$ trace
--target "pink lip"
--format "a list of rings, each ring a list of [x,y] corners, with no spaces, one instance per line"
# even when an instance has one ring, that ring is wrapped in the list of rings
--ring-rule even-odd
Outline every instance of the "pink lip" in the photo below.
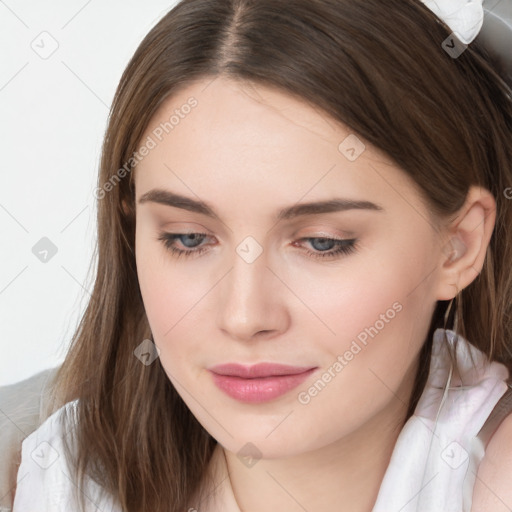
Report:
[[[226,364],[214,366],[208,370],[212,373],[214,382],[220,389],[233,398],[244,402],[255,403],[268,401],[278,397],[301,384],[317,367],[298,367],[269,363],[261,363],[249,367],[238,364]]]

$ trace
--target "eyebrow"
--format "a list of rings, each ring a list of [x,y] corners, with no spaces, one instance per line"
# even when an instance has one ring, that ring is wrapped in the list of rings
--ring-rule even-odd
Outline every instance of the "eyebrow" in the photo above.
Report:
[[[363,210],[384,211],[383,207],[370,201],[339,198],[331,198],[333,199],[306,203],[298,203],[289,207],[284,208],[278,211],[275,218],[279,221],[286,220],[301,216],[322,214],[356,209]],[[138,202],[139,204],[151,202],[182,209],[205,215],[212,218],[220,219],[213,207],[209,204],[200,200],[196,200],[162,189],[152,189],[141,196]]]

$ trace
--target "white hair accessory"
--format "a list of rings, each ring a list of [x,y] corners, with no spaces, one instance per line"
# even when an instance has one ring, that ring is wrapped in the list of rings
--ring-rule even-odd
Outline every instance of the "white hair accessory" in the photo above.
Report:
[[[454,34],[463,44],[468,45],[476,38],[483,24],[484,18],[484,11],[482,3],[483,0],[421,0],[423,4],[427,7],[445,23],[448,25]]]

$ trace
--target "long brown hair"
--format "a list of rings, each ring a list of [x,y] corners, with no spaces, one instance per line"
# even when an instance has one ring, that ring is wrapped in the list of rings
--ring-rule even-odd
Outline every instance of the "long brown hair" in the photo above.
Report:
[[[481,274],[456,298],[460,333],[486,354],[512,368],[512,288],[510,268],[512,249],[509,235],[512,224],[512,203],[503,192],[512,185],[512,103],[508,86],[496,73],[489,57],[476,41],[454,60],[440,45],[451,31],[417,0],[183,0],[161,19],[141,43],[122,76],[112,106],[105,136],[99,175],[97,265],[90,301],[55,381],[53,410],[76,398],[76,460],[68,449],[67,458],[74,460],[75,482],[82,488],[84,475],[91,477],[118,500],[123,510],[131,512],[186,511],[192,495],[198,490],[216,443],[191,413],[174,388],[157,359],[152,365],[143,365],[133,352],[151,334],[138,285],[135,257],[134,153],[152,116],[165,99],[198,79],[224,76],[277,88],[294,96],[350,127],[352,131],[389,155],[417,184],[432,213],[446,220],[463,206],[470,185],[482,185],[495,196],[497,208],[496,224]],[[433,331],[442,325],[447,301],[438,301],[420,357],[420,367],[408,414],[412,413],[426,381]]]

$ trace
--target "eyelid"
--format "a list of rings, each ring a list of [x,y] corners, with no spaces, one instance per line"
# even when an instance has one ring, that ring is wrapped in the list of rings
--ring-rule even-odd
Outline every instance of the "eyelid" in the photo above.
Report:
[[[341,230],[338,228],[333,227],[326,230],[325,227],[319,228],[321,227],[310,227],[298,230],[291,235],[291,238],[305,238],[319,238],[323,237],[328,238],[347,239],[351,239],[357,236],[354,231],[345,230]]]
[[[333,221],[317,222],[310,225],[304,221],[295,220],[283,228],[283,237],[291,239],[306,238],[318,238],[323,237],[327,238],[348,239],[352,239],[357,237],[356,231],[350,230],[344,230],[339,228],[339,223]],[[203,233],[211,237],[218,238],[211,229],[198,222],[192,221],[171,221],[162,223],[159,227],[162,230],[175,233],[186,234]],[[225,235],[224,229],[222,229],[219,235]],[[232,229],[228,230],[232,233]],[[272,228],[267,231],[270,232]]]
[[[177,232],[186,231],[192,233],[202,232],[212,234],[210,229],[198,222],[172,221],[168,222],[163,222],[157,227],[160,229],[166,231],[173,232]]]

